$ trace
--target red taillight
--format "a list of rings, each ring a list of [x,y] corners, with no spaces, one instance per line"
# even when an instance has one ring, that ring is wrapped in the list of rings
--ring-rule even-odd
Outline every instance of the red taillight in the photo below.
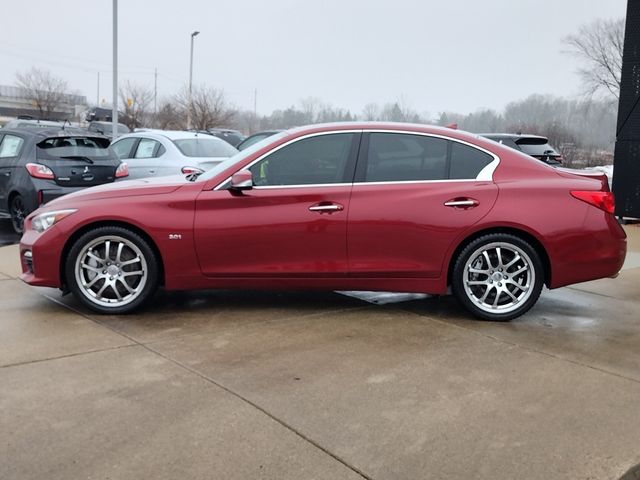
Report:
[[[43,201],[43,192],[42,190],[38,190],[37,195],[37,202],[38,206],[42,205]]]
[[[115,175],[116,178],[120,178],[129,176],[128,165],[127,163],[123,162],[121,163],[120,163],[116,170]]]
[[[571,195],[576,198],[600,209],[608,213],[613,214],[615,210],[615,202],[613,192],[595,191],[571,191]]]
[[[41,164],[31,163],[27,163],[25,166],[30,176],[35,178],[46,179],[54,179],[55,177],[53,172],[50,168],[46,166]]]
[[[197,174],[203,173],[203,170],[196,167],[186,166],[181,168],[181,170],[183,174],[188,174],[199,173]]]

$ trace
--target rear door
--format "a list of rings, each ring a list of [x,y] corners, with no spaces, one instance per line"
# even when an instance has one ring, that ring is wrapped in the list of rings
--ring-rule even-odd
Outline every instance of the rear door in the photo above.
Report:
[[[172,168],[170,163],[161,158],[165,151],[165,147],[158,141],[154,139],[143,137],[139,141],[130,159],[126,160],[129,166],[130,175],[134,178],[163,176],[175,174],[175,168]]]
[[[374,132],[364,135],[350,203],[348,226],[349,271],[353,277],[437,277],[442,273],[444,256],[452,243],[462,231],[473,225],[489,212],[497,198],[497,188],[491,179],[491,173],[498,160],[487,152],[466,144],[435,136],[395,132]]]
[[[249,167],[253,174],[254,188],[240,193],[225,189],[202,192],[197,199],[194,230],[197,254],[204,274],[208,276],[247,277],[327,277],[346,276],[348,267],[346,243],[347,218],[354,165],[360,136],[360,132],[339,132],[341,133],[318,134],[295,140],[262,157]]]

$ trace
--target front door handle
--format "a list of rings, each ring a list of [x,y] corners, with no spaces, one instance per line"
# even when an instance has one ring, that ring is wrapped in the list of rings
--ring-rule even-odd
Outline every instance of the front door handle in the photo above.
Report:
[[[479,205],[478,201],[474,199],[466,197],[458,197],[444,202],[444,206],[456,208],[463,208],[463,209],[475,207]]]
[[[309,211],[321,213],[329,213],[341,211],[345,208],[342,205],[333,203],[326,202],[322,202],[313,205],[309,207]]]

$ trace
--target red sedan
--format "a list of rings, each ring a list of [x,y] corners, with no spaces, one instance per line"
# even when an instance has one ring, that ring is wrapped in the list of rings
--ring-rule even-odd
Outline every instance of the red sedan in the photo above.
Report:
[[[55,287],[70,291],[86,306],[100,313],[126,313],[150,300],[160,285],[168,290],[221,288],[280,289],[375,290],[445,294],[450,288],[459,301],[478,318],[507,321],[528,311],[537,300],[545,284],[549,289],[618,274],[626,255],[626,235],[613,216],[614,202],[606,181],[562,172],[519,152],[483,138],[461,131],[420,125],[365,123],[343,123],[311,126],[279,133],[250,147],[204,174],[129,181],[92,188],[54,200],[28,216],[20,248],[23,280],[31,285]]]

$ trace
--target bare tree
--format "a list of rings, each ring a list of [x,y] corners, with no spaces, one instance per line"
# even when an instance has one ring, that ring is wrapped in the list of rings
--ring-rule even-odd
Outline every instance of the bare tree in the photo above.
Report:
[[[150,88],[128,81],[127,80],[119,90],[121,103],[124,107],[124,114],[122,120],[130,129],[132,129],[144,126],[149,122],[149,108],[153,100],[153,92]]]
[[[375,121],[380,119],[380,106],[376,103],[367,103],[364,107],[362,113],[363,120],[368,121]]]
[[[166,99],[161,103],[153,123],[153,127],[165,130],[182,130],[186,128],[186,117],[178,104],[172,99]]]
[[[228,105],[222,90],[204,86],[194,86],[192,90],[191,103],[191,127],[197,130],[204,130],[215,127],[228,126],[234,117],[235,111]],[[185,86],[175,99],[176,103],[179,106],[185,117],[189,107],[189,99],[188,90]]]
[[[585,62],[585,66],[579,70],[581,76],[586,89],[586,93],[592,95],[600,91],[607,92],[617,98],[619,98],[625,25],[624,19],[612,20],[599,19],[588,25],[582,26],[576,34],[565,37],[563,41],[570,47],[570,52]]]
[[[48,70],[33,67],[27,71],[16,74],[16,84],[21,90],[24,97],[32,102],[39,112],[40,117],[45,118],[55,111],[58,106],[64,102],[65,93],[68,87],[67,82],[63,79],[55,76]]]

